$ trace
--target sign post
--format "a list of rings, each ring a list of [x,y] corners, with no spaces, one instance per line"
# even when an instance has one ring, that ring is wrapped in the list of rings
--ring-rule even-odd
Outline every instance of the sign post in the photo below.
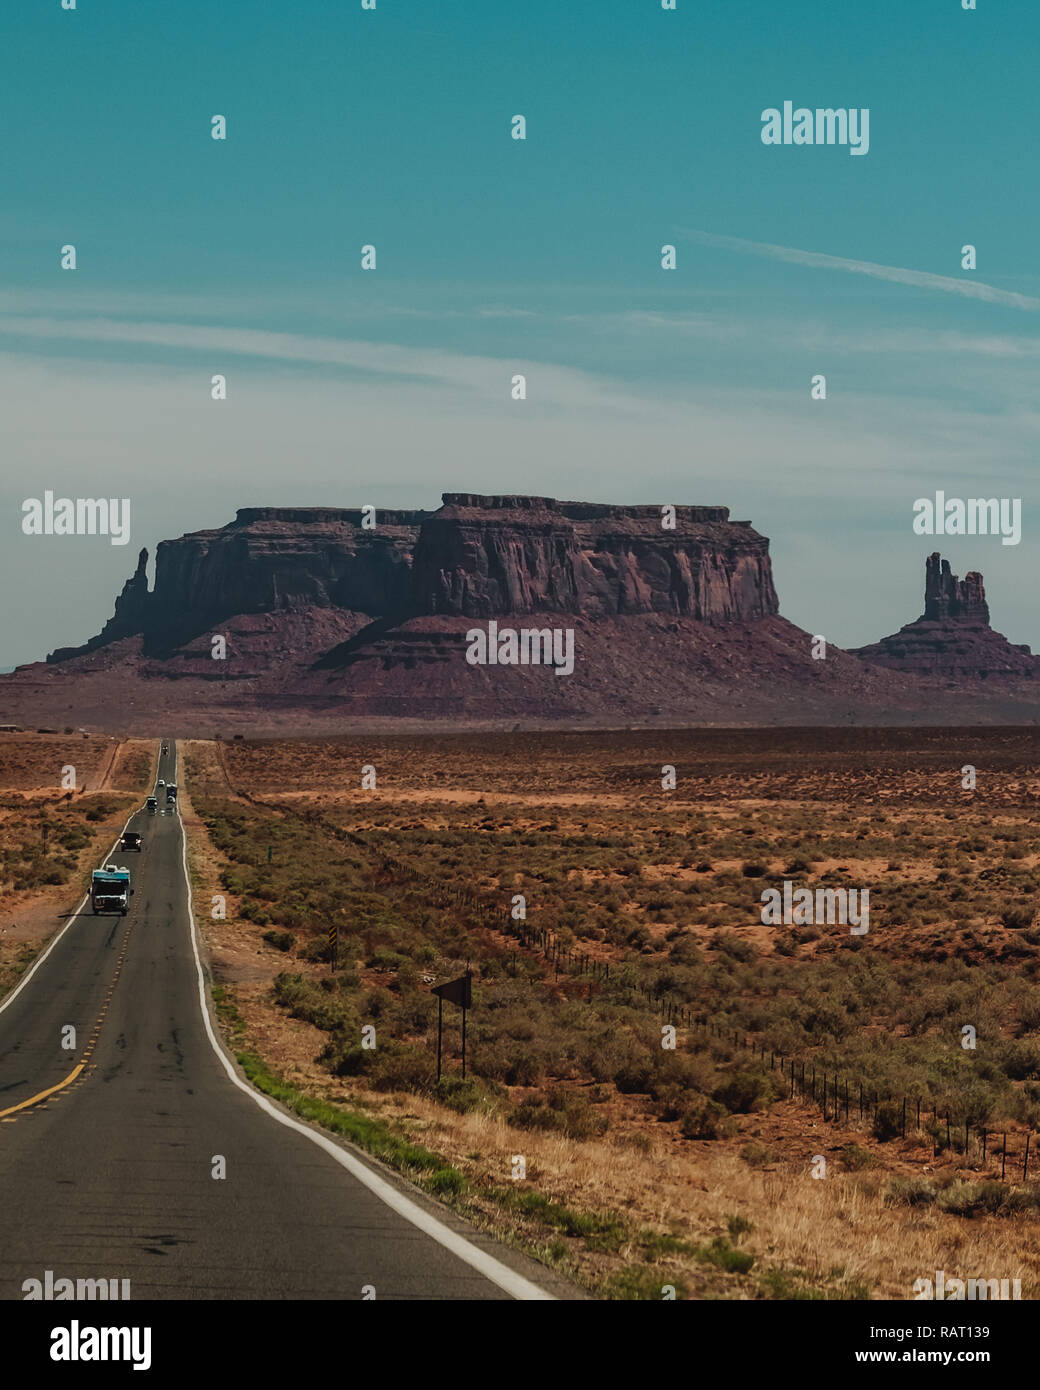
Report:
[[[472,1003],[472,973],[467,962],[467,968],[465,974],[457,979],[438,986],[434,986],[432,992],[438,996],[438,1038],[437,1061],[437,1080],[441,1080],[442,1058],[443,1001],[453,1002],[462,1009],[462,1078],[466,1076],[466,1014]]]
[[[327,936],[330,952],[332,972],[334,974],[337,967],[338,943],[338,926],[334,923],[329,926]]]

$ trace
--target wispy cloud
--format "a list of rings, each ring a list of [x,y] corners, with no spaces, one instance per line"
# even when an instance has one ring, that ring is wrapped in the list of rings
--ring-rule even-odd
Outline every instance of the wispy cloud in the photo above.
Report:
[[[438,308],[426,309],[409,306],[388,306],[383,310],[386,314],[401,317],[438,320],[443,319],[533,319],[538,317],[535,311],[521,308],[490,305],[467,309],[454,309]]]
[[[228,405],[209,403],[211,341],[171,360],[137,350],[132,365],[97,355],[0,353],[0,401],[5,467],[0,470],[0,593],[32,593],[32,604],[9,603],[0,617],[0,665],[33,658],[100,628],[126,575],[119,548],[53,538],[61,554],[20,534],[21,499],[51,486],[60,495],[133,496],[134,549],[191,530],[224,524],[243,505],[436,506],[440,490],[504,493],[517,491],[611,502],[723,503],[771,537],[785,616],[848,647],[872,641],[914,615],[924,550],[911,528],[912,500],[941,488],[964,497],[980,476],[1005,496],[1026,496],[1035,467],[1039,422],[1026,372],[1019,408],[1002,414],[957,395],[952,403],[916,395],[834,391],[825,408],[812,409],[807,392],[750,385],[741,373],[728,385],[689,383],[679,395],[664,396],[655,382],[640,411],[606,409],[609,383],[602,381],[589,408],[530,409],[512,402],[493,361],[493,390],[476,394],[442,387],[453,367],[443,353],[437,379],[283,370],[279,358],[259,358],[232,377]],[[977,565],[973,538],[962,538],[956,569],[982,568],[1009,638],[1038,645],[1038,621],[1031,580],[1037,561],[1029,536],[1020,547],[992,547]],[[560,401],[576,382],[542,366],[541,384]],[[839,537],[841,560],[832,583],[820,585],[820,571],[840,549],[820,537]],[[325,352],[321,340],[308,340],[308,352]]]
[[[808,267],[847,272],[920,288],[940,291],[1030,312],[1040,311],[1040,299],[1001,289],[979,281],[939,275],[929,272],[836,256],[768,243],[714,234],[698,230],[687,230],[682,233],[701,244]]]
[[[0,337],[25,338],[63,343],[87,342],[97,345],[138,345],[207,355],[206,370],[220,370],[220,355],[254,357],[285,363],[309,363],[394,379],[402,379],[474,393],[489,401],[508,399],[512,377],[522,373],[527,379],[530,400],[553,406],[645,411],[646,403],[616,384],[574,368],[522,359],[510,360],[394,344],[215,325],[192,325],[158,322],[134,322],[102,317],[73,319],[0,313]]]
[[[973,355],[985,358],[1029,359],[1040,356],[1040,339],[988,334],[973,334],[941,330],[930,332],[923,330],[885,332],[845,333],[834,339],[836,345],[849,352],[868,352],[933,356],[938,353]]]

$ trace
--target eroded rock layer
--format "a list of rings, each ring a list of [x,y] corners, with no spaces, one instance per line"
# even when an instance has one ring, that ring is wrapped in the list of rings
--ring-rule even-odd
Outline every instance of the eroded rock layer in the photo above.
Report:
[[[873,664],[908,673],[960,680],[985,680],[995,676],[1035,676],[1040,674],[1040,657],[1034,656],[1027,645],[1016,645],[991,627],[982,574],[972,571],[961,580],[951,573],[950,564],[936,552],[926,560],[925,610],[921,617],[880,641],[854,651],[855,655]]]
[[[327,608],[371,619],[405,620],[429,615],[484,617],[539,612],[595,618],[646,613],[681,615],[714,624],[774,616],[778,610],[766,540],[746,522],[730,522],[726,507],[675,507],[673,516],[654,506],[609,506],[536,497],[446,494],[438,511],[379,511],[369,528],[360,509],[304,508],[245,508],[230,525],[161,542],[157,549],[154,590],[147,590],[145,550],[104,631],[81,647],[60,649],[47,659],[58,663],[130,636],[142,636],[146,651],[157,653],[182,646],[232,616]]]

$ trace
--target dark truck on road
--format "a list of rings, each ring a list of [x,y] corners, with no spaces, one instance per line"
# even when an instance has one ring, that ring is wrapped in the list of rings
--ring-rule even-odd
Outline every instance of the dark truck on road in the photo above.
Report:
[[[167,805],[175,804],[177,799],[177,785],[171,782],[166,785],[166,801]]]
[[[121,838],[120,849],[126,851],[135,851],[140,852],[142,847],[142,837],[141,833],[132,831],[125,831]]]
[[[155,814],[158,808],[158,802],[155,796],[147,797],[146,806],[148,813]]]

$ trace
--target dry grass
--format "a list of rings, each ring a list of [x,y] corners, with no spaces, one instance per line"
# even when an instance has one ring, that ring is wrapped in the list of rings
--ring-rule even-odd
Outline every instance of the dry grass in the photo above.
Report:
[[[75,905],[85,890],[90,871],[98,862],[150,780],[157,747],[154,741],[29,734],[0,734],[0,882],[4,892],[0,912],[0,993],[11,987],[60,924],[60,914]],[[76,790],[61,788],[62,768],[70,764],[76,768]]]
[[[942,1010],[971,1005],[995,1039],[1029,1039],[1040,1021],[1035,941],[1002,921],[1004,905],[1036,893],[1036,735],[881,734],[872,749],[859,730],[848,748],[810,750],[807,735],[769,733],[770,752],[757,736],[569,735],[189,745],[191,782],[207,802],[241,789],[252,811],[276,821],[309,809],[380,840],[435,882],[455,881],[506,893],[522,886],[534,908],[593,954],[667,965],[676,940],[691,942],[708,966],[709,1001],[758,1034],[779,997],[801,1004],[817,970],[845,969],[847,939],[825,930],[794,944],[756,919],[758,895],[768,879],[743,874],[748,863],[781,878],[795,861],[798,882],[871,886],[876,910],[868,950],[891,974],[843,1044],[849,1056],[868,1055],[882,1033],[902,1046],[901,1062],[927,1078],[960,1043],[945,1038]],[[360,1079],[334,1077],[316,1061],[328,1034],[272,1004],[271,983],[286,968],[317,982],[325,968],[272,948],[232,894],[228,922],[213,922],[201,911],[218,977],[229,987],[245,1023],[244,1044],[303,1090],[373,1114],[451,1161],[468,1180],[470,1213],[599,1289],[632,1296],[624,1273],[638,1270],[644,1292],[672,1279],[694,1297],[911,1297],[913,1281],[943,1268],[949,1277],[1022,1278],[1024,1296],[1035,1296],[1040,1237],[1036,1214],[964,1216],[890,1200],[892,1179],[914,1175],[927,1183],[978,1182],[979,1165],[915,1138],[881,1145],[859,1124],[825,1125],[814,1108],[786,1100],[732,1120],[732,1133],[714,1141],[686,1139],[642,1097],[599,1086],[595,1104],[611,1125],[598,1140],[511,1127],[505,1116],[532,1088],[507,1086],[508,1102],[459,1114],[424,1093],[376,1093]],[[529,1187],[577,1212],[615,1214],[624,1233],[611,1246],[518,1219],[487,1193],[510,1181],[512,1159],[524,1154]],[[219,890],[227,864],[196,817],[189,824],[201,905]],[[756,1257],[749,1273],[726,1272],[704,1254],[720,1238]],[[659,790],[660,766],[697,760],[670,796]],[[746,944],[748,960],[719,974],[725,938]],[[1001,1101],[1032,1117],[1027,1081],[1017,1080]],[[980,766],[978,790],[964,793],[958,780],[965,761]],[[361,764],[377,765],[379,791],[360,791]],[[374,974],[358,952],[360,988],[394,981]],[[847,1144],[866,1157],[863,1171],[848,1171]],[[829,1161],[825,1180],[809,1175],[816,1153]],[[822,1034],[807,1043],[834,1052],[835,1040]],[[589,1083],[561,1073],[557,1083],[587,1089]],[[673,1239],[656,1247],[647,1232]],[[394,902],[394,883],[377,889]],[[642,927],[634,949],[625,934]]]
[[[81,788],[96,787],[110,759],[117,741],[104,737],[85,737],[81,734],[55,735],[28,733],[14,734],[3,732],[0,736],[0,790],[18,790],[35,794],[50,795],[61,790],[62,769],[68,765],[76,767],[76,785]]]

